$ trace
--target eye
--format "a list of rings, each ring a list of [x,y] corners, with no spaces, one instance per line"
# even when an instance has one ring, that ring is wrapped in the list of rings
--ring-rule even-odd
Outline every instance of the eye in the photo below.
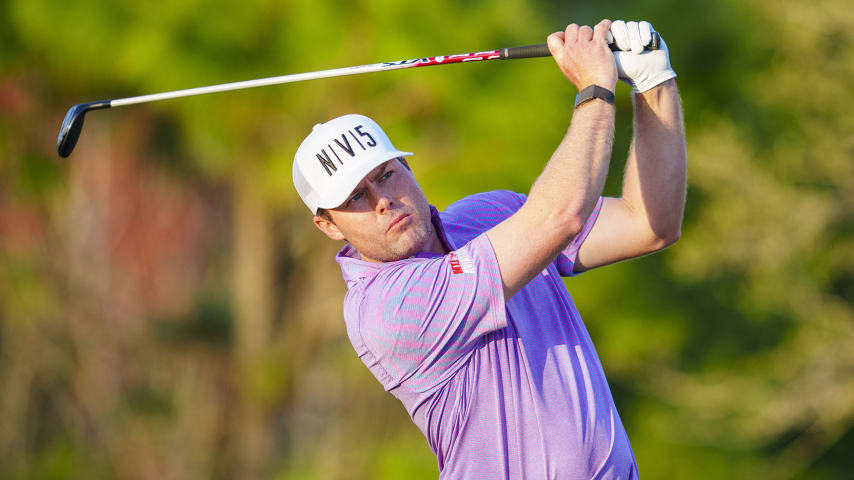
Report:
[[[380,177],[380,181],[385,180],[392,176],[393,171],[391,170],[389,170]]]
[[[363,192],[358,192],[349,198],[345,205],[345,207],[350,205],[352,202],[356,202],[357,201],[363,196]]]

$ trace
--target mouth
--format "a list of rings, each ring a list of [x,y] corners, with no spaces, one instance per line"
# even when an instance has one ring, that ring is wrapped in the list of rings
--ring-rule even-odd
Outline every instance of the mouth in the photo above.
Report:
[[[403,226],[410,218],[410,214],[402,214],[390,223],[389,227],[387,229],[387,233],[399,226]]]

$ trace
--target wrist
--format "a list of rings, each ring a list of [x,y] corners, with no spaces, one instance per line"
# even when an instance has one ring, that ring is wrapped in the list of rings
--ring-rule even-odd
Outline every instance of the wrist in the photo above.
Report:
[[[677,94],[678,90],[676,84],[675,79],[672,78],[647,90],[641,91],[632,91],[632,97],[636,104],[639,101],[646,105],[654,108],[667,98],[669,98]]]
[[[585,84],[582,84],[580,89],[577,85],[579,91],[592,85],[596,85],[607,90],[611,92],[616,92],[616,85],[618,81],[618,78],[615,78],[602,81],[591,81]]]
[[[647,73],[633,80],[633,93],[644,93],[657,87],[676,77],[676,73],[672,69],[668,68],[654,73]]]
[[[664,91],[669,90],[676,90],[676,84],[675,77],[671,77],[666,80],[644,91],[632,92],[635,96],[636,95],[647,97],[651,97],[660,96]]]

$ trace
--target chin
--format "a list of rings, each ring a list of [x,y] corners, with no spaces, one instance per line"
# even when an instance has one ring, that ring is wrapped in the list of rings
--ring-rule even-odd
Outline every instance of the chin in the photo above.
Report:
[[[374,242],[367,239],[358,240],[358,245],[352,243],[356,239],[351,238],[351,243],[361,255],[379,262],[391,262],[409,258],[427,249],[433,231],[429,222],[420,221],[414,224],[393,241],[391,241],[386,237],[375,237]],[[367,248],[358,248],[362,246]]]
[[[389,248],[384,254],[385,258],[381,261],[388,262],[409,258],[423,250],[420,246],[410,245],[406,246],[402,245]]]
[[[429,236],[423,225],[406,232],[395,244],[389,245],[384,253],[382,261],[388,262],[405,259],[413,256],[420,252],[425,250]]]

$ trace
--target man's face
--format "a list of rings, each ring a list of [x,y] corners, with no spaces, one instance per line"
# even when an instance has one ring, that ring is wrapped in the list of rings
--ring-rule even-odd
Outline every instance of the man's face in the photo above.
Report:
[[[345,202],[337,208],[328,210],[333,222],[316,215],[314,221],[318,228],[331,238],[337,240],[347,240],[366,261],[385,262],[407,258],[429,248],[438,239],[432,226],[429,204],[409,168],[396,158],[382,164],[368,174],[356,187]]]

